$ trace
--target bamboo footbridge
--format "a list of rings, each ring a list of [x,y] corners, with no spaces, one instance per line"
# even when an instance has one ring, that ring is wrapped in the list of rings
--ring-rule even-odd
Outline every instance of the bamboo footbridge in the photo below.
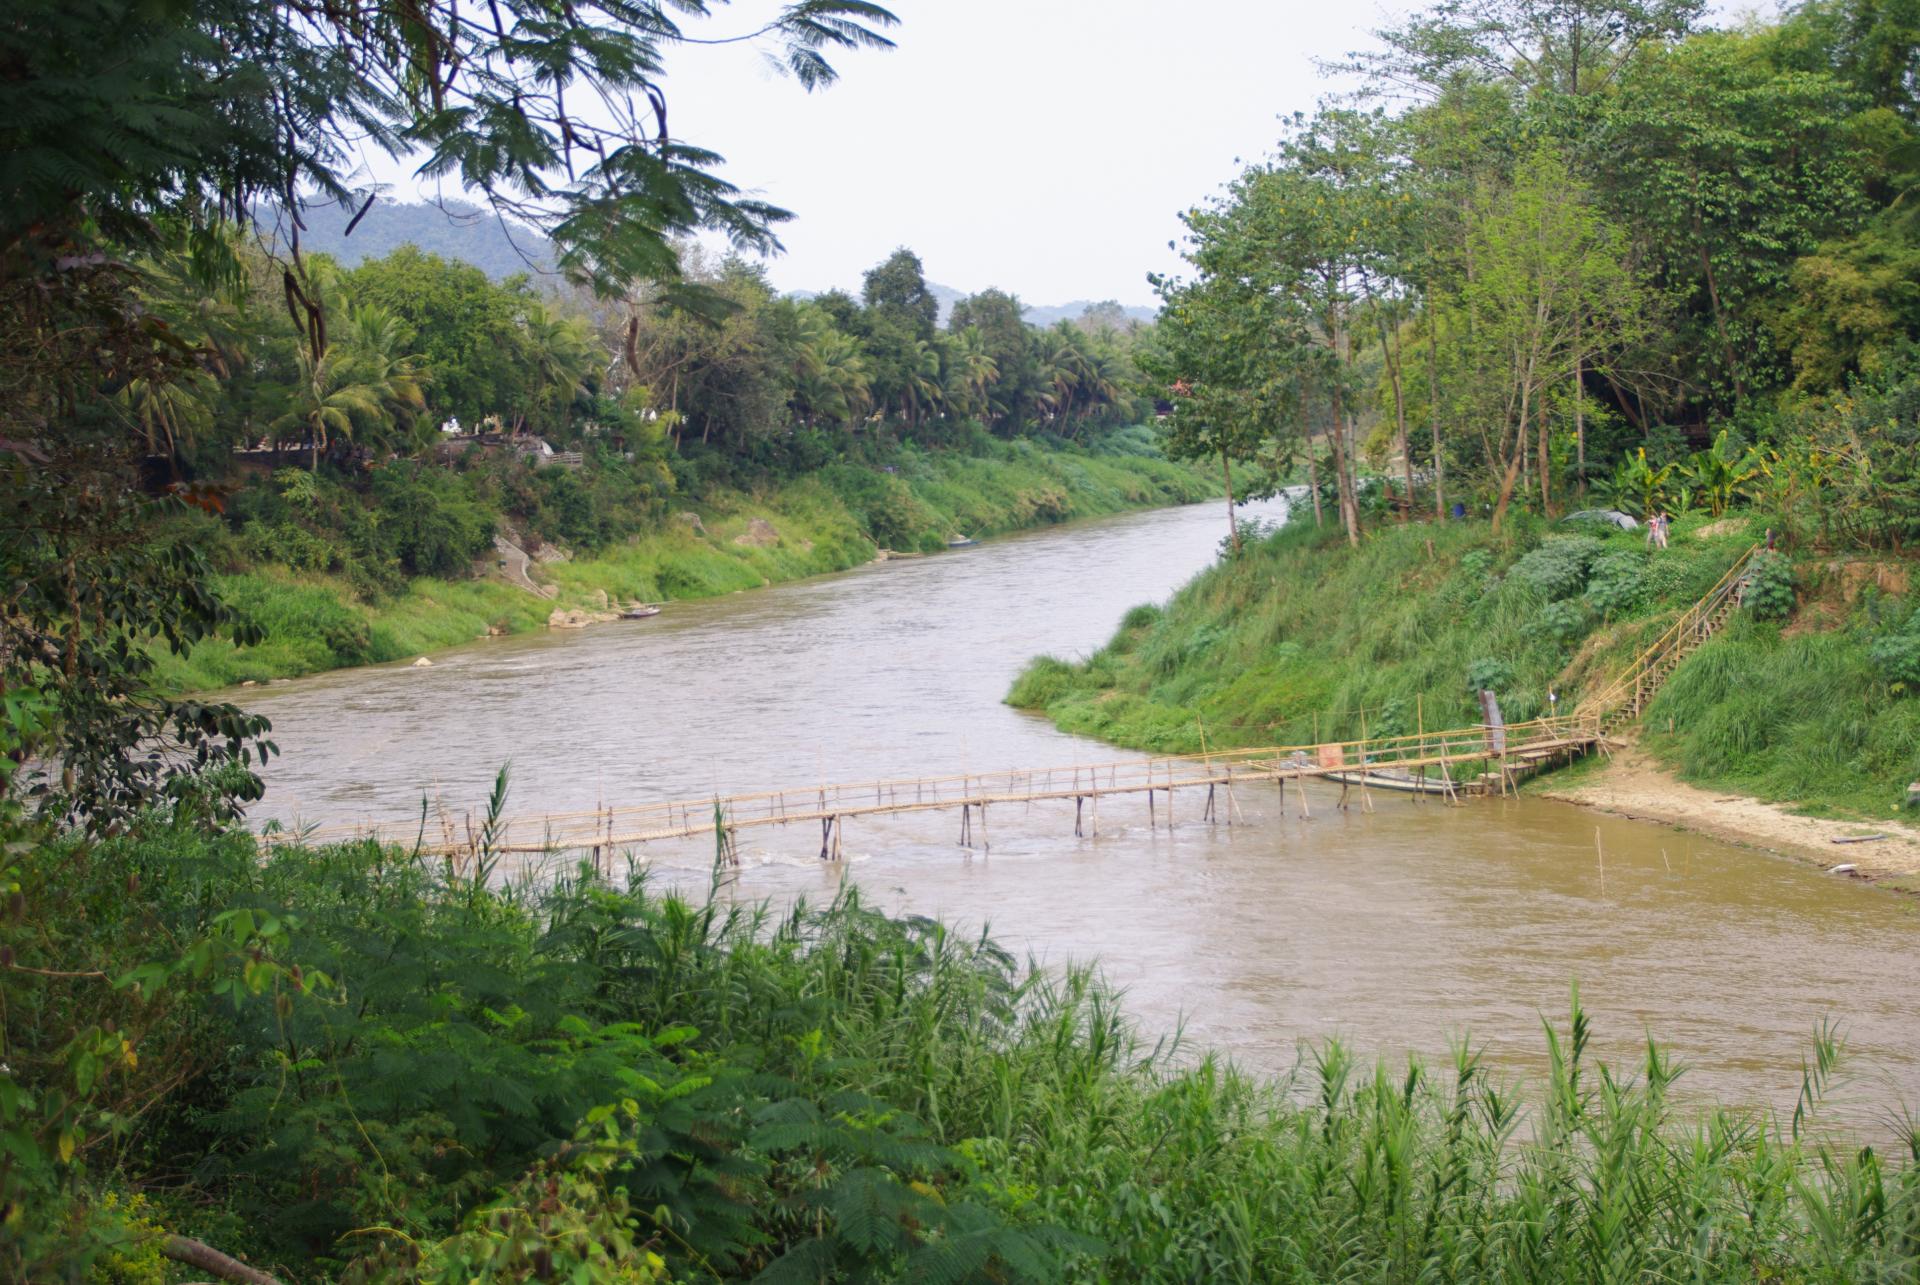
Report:
[[[401,823],[326,827],[264,833],[262,846],[376,840],[455,860],[476,855],[579,853],[601,858],[654,843],[714,835],[720,859],[735,859],[738,832],[774,826],[819,825],[821,858],[839,857],[843,827],[849,819],[958,810],[961,846],[987,846],[989,808],[1014,804],[1072,802],[1075,835],[1098,834],[1100,800],[1144,795],[1149,826],[1174,825],[1177,795],[1185,794],[1191,818],[1233,824],[1239,813],[1234,787],[1278,786],[1283,805],[1289,782],[1304,816],[1312,812],[1303,784],[1316,780],[1341,785],[1341,808],[1355,788],[1370,811],[1372,789],[1389,789],[1456,802],[1462,794],[1507,793],[1524,773],[1608,745],[1613,732],[1639,715],[1679,661],[1719,629],[1741,600],[1755,548],[1740,556],[1713,590],[1687,611],[1612,682],[1594,692],[1569,714],[1506,725],[1492,724],[1350,741],[1240,749],[1069,766],[800,786],[758,792],[479,820],[470,814]]]

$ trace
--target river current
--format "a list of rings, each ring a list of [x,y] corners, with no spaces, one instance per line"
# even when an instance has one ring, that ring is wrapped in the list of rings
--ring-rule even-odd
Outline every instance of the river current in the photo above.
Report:
[[[1452,1041],[1470,1040],[1497,1066],[1532,1075],[1543,1064],[1542,1018],[1562,1022],[1576,979],[1602,1056],[1629,1063],[1648,1034],[1675,1052],[1693,1096],[1790,1110],[1817,1025],[1838,1022],[1851,1050],[1836,1117],[1879,1134],[1894,1103],[1920,1106],[1920,900],[1879,891],[1764,853],[1541,800],[1474,801],[1461,808],[1376,792],[1372,811],[1336,808],[1336,788],[1314,793],[1310,819],[1267,789],[1247,789],[1234,826],[1200,820],[1201,798],[1177,800],[1176,828],[1152,827],[1140,796],[1105,800],[1096,837],[1074,838],[1071,803],[992,809],[987,853],[959,848],[957,815],[851,821],[841,863],[821,863],[817,825],[745,832],[734,898],[822,898],[848,877],[885,908],[947,917],[1051,964],[1097,958],[1150,1038],[1183,1026],[1185,1040],[1266,1072],[1293,1067],[1305,1043],[1338,1035],[1363,1055],[1444,1054]],[[337,672],[250,692],[247,705],[271,717],[280,748],[257,819],[329,823],[418,816],[423,795],[456,813],[479,808],[501,764],[511,763],[511,812],[543,812],[811,783],[1111,761],[1128,753],[1066,735],[1000,701],[1033,654],[1083,655],[1103,643],[1130,605],[1160,601],[1215,557],[1226,520],[1218,503],[1085,522],[716,600],[674,604],[652,620],[477,642],[418,668],[402,665]],[[706,886],[712,841],[650,852],[656,882]]]

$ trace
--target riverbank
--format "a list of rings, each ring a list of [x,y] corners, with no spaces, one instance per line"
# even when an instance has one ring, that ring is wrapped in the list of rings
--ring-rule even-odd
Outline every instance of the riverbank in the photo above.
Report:
[[[622,602],[667,602],[707,598],[838,571],[873,561],[883,547],[910,553],[943,549],[951,536],[981,537],[1129,510],[1195,502],[1218,492],[1212,476],[1160,456],[1144,429],[1096,449],[1029,442],[996,443],[985,453],[903,450],[890,466],[837,463],[819,473],[752,492],[711,486],[700,498],[677,501],[654,529],[585,557],[550,548],[527,564],[505,555],[462,580],[415,577],[400,593],[364,596],[344,577],[262,565],[216,577],[218,591],[265,631],[260,644],[242,647],[222,638],[202,642],[186,655],[159,657],[158,682],[170,692],[202,691],[422,656],[491,635],[516,634],[590,620]],[[524,588],[523,571],[542,591]]]
[[[1753,519],[1691,513],[1675,519],[1671,548],[1651,553],[1638,533],[1515,522],[1499,535],[1479,522],[1385,526],[1351,549],[1335,531],[1298,521],[1199,576],[1164,605],[1135,608],[1108,644],[1081,661],[1041,656],[1014,683],[1009,703],[1046,714],[1061,729],[1165,753],[1229,746],[1321,743],[1477,724],[1476,690],[1491,687],[1510,723],[1575,706],[1583,694],[1606,682],[1715,582],[1760,533]],[[1903,567],[1803,558],[1791,563],[1792,591],[1774,600],[1785,617],[1762,615],[1761,594],[1676,670],[1641,719],[1643,751],[1701,790],[1744,795],[1836,821],[1875,823],[1901,816],[1920,753],[1920,704],[1883,666],[1913,632]]]
[[[1868,822],[1801,815],[1783,805],[1687,783],[1636,745],[1603,759],[1595,759],[1543,778],[1527,787],[1527,793],[1634,820],[1648,821],[1797,859],[1827,869],[1850,864],[1856,877],[1907,891],[1920,891],[1920,830],[1896,821]],[[1881,836],[1862,843],[1862,836]]]

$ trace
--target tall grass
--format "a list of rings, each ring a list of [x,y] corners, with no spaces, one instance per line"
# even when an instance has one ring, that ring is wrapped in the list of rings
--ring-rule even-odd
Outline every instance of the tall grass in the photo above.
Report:
[[[1477,724],[1476,683],[1493,685],[1509,721],[1545,714],[1556,691],[1563,711],[1610,677],[1715,581],[1754,535],[1740,524],[1698,539],[1708,517],[1679,518],[1671,548],[1650,555],[1639,533],[1582,532],[1591,566],[1604,567],[1570,592],[1536,551],[1569,538],[1564,531],[1521,523],[1498,538],[1481,522],[1380,527],[1356,550],[1334,533],[1297,521],[1194,579],[1163,608],[1132,612],[1105,646],[1083,661],[1038,658],[1014,684],[1008,702],[1044,712],[1065,729],[1161,752],[1191,752],[1208,745],[1301,743]],[[1739,614],[1729,629],[1683,663],[1641,721],[1647,745],[1689,779],[1829,811],[1886,816],[1920,772],[1920,700],[1895,694],[1870,661],[1871,623],[1842,620],[1828,633],[1789,630]]]
[[[1920,700],[1893,693],[1868,654],[1867,639],[1853,631],[1785,635],[1778,627],[1743,621],[1706,645],[1671,677],[1645,715],[1648,745],[1690,777],[1772,799],[1793,801],[1811,810],[1885,816],[1903,809],[1905,785],[1920,774]]]
[[[618,887],[586,867],[497,889],[368,845],[310,851],[281,849],[257,872],[244,842],[214,856],[161,851],[179,836],[87,867],[104,893],[143,869],[154,916],[203,913],[207,895],[298,919],[284,952],[347,986],[347,995],[297,996],[276,1022],[266,996],[206,1027],[221,1055],[126,1144],[118,1182],[218,1141],[218,1160],[164,1202],[169,1227],[252,1249],[258,1262],[292,1264],[303,1245],[337,1265],[395,1227],[424,1244],[569,1134],[571,1114],[634,1092],[633,1070],[604,1055],[605,1032],[671,1032],[674,1072],[719,1081],[735,1067],[806,1102],[861,1103],[840,1121],[908,1121],[948,1157],[918,1179],[943,1200],[986,1204],[1011,1225],[1072,1233],[1047,1279],[1083,1281],[1460,1280],[1911,1280],[1920,1264],[1920,1170],[1911,1128],[1893,1155],[1822,1141],[1819,1106],[1841,1052],[1826,1034],[1810,1050],[1801,1107],[1787,1120],[1735,1109],[1683,1112],[1670,1099],[1679,1069],[1652,1044],[1636,1067],[1599,1066],[1587,1053],[1591,1023],[1575,994],[1567,1021],[1543,1027],[1550,1070],[1537,1085],[1503,1082],[1463,1046],[1442,1064],[1364,1062],[1335,1042],[1311,1049],[1291,1076],[1262,1081],[1220,1060],[1145,1046],[1094,968],[1041,969],[1017,960],[986,936],[877,912],[854,889],[785,912]],[[713,1119],[712,1152],[690,1169],[660,1250],[685,1278],[736,1279],[801,1234],[775,1199],[756,1209],[733,1272],[676,1255],[714,1233],[687,1194],[715,1175],[768,1172],[801,1193],[844,1176],[828,1153],[807,1151],[830,1118],[802,1113],[803,1123],[735,1135]],[[679,1158],[604,1173],[602,1192],[655,1183]],[[673,1128],[672,1096],[640,1120]],[[820,1219],[854,1216],[837,1202]]]

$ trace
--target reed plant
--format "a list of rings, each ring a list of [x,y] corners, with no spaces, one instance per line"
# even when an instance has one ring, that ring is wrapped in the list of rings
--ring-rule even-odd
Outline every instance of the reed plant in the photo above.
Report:
[[[1831,1030],[1816,1036],[1792,1115],[1680,1102],[1681,1069],[1653,1043],[1634,1067],[1597,1065],[1577,991],[1565,1019],[1543,1025],[1548,1069],[1537,1084],[1498,1075],[1465,1043],[1439,1062],[1371,1060],[1334,1041],[1306,1048],[1289,1073],[1262,1078],[1171,1038],[1146,1041],[1093,965],[1039,968],[978,933],[876,910],[850,885],[819,906],[732,902],[724,872],[693,898],[581,864],[494,880],[372,844],[278,850],[261,865],[247,840],[152,823],[58,867],[81,917],[30,907],[21,969],[4,975],[8,1050],[17,1089],[58,1074],[61,1033],[109,1001],[121,1026],[164,1041],[170,1055],[117,1074],[115,1100],[138,1108],[64,1166],[43,1267],[98,1233],[125,1249],[132,1192],[142,1226],[205,1239],[295,1279],[799,1280],[1912,1280],[1920,1265],[1920,1143],[1889,1101],[1891,1153],[1827,1132],[1820,1111],[1844,1052]],[[59,962],[113,971],[242,916],[276,934],[245,976],[305,977],[300,986],[219,985],[222,969],[185,974],[135,1007]],[[113,914],[138,888],[138,915]]]

